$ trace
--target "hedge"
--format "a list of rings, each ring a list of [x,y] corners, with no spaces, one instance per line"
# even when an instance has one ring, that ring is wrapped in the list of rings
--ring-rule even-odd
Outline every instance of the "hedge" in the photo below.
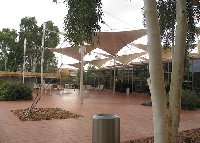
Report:
[[[7,82],[0,82],[0,100],[3,101],[8,101],[25,100],[32,100],[33,96],[32,98],[32,89],[21,83]]]

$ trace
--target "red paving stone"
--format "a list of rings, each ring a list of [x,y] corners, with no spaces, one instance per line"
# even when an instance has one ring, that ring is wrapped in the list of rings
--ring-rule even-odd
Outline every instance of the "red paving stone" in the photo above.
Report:
[[[78,90],[75,91],[71,90],[66,90],[62,91],[53,91],[52,95],[43,95],[37,106],[38,107],[56,107],[65,109],[84,116],[80,118],[75,119],[71,119],[34,121],[21,121],[15,116],[9,110],[24,109],[30,107],[32,102],[30,101],[0,101],[0,143],[69,143],[92,143],[92,121],[93,115],[101,113],[106,113],[115,114],[120,117],[120,123],[121,141],[125,141],[135,139],[152,136],[153,135],[152,116],[152,112],[151,107],[144,106],[140,105],[145,101],[150,101],[150,97],[146,96],[142,94],[133,94],[129,95],[118,93],[112,95],[112,92],[106,91],[99,92],[95,91],[85,92],[84,95],[84,103],[80,105],[80,100],[78,96]],[[182,111],[181,114],[180,131],[195,128],[200,128],[200,111]]]

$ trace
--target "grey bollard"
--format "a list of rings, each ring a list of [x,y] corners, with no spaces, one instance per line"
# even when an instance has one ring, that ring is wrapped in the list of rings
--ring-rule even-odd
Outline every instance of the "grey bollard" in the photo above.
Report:
[[[93,118],[93,128],[92,139],[92,143],[120,143],[120,119],[117,115],[107,114],[95,114]]]
[[[130,93],[130,88],[126,88],[126,94],[129,95]]]

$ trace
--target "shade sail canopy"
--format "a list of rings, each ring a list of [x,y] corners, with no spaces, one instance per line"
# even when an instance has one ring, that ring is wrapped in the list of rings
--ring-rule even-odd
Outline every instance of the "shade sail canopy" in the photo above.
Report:
[[[57,48],[49,48],[52,52],[56,52],[62,54],[73,58],[79,61],[81,60],[81,56],[79,52],[80,46],[74,46],[76,47],[71,47]],[[91,50],[93,47],[89,45],[85,45],[86,49],[86,52],[92,51]]]
[[[91,49],[99,48],[109,53],[110,54],[115,56],[120,49],[121,49],[128,44],[141,37],[145,35],[146,35],[146,29],[140,29],[138,30],[127,31],[113,32],[99,32],[96,34],[98,35],[93,37],[93,43],[95,43],[91,46],[92,45],[86,45],[86,49],[88,51],[86,52],[91,51]],[[80,61],[80,55],[79,50],[80,46],[76,46],[78,47],[74,47],[56,48],[49,48],[52,52],[56,52],[73,58]]]
[[[103,59],[99,59],[87,62],[89,63],[98,67],[98,68],[102,68],[103,65],[107,62],[114,59],[115,58],[115,60],[119,62],[123,65],[126,65],[131,61],[147,53],[145,52],[141,52],[143,53],[136,53],[128,55],[124,55],[116,57],[114,57],[111,56],[107,58]]]
[[[100,59],[99,59],[87,62],[93,65],[99,67],[97,68],[101,68],[103,64],[104,64],[108,61],[112,59],[112,57],[108,57],[110,58]]]
[[[164,60],[168,60],[172,58],[171,50],[169,49],[165,49],[167,50],[162,49],[162,59]]]
[[[48,48],[53,52],[54,52],[68,56],[73,58],[79,61],[81,60],[81,55],[80,57],[79,49],[78,48],[66,47],[64,48]]]
[[[142,53],[137,53],[126,55],[120,56],[115,59],[120,62],[124,65],[126,65],[131,61],[143,55],[147,54],[147,52],[140,52]]]
[[[146,61],[137,62],[133,62],[129,65],[135,66],[133,65],[139,65],[148,64],[149,62],[149,60],[144,60]]]
[[[190,53],[190,55],[189,55],[191,59],[200,59],[200,54],[198,53]]]
[[[169,49],[163,49],[162,47],[162,58],[163,60],[167,60],[171,59],[172,55],[171,54],[171,50]],[[136,47],[145,51],[148,51],[147,46],[148,45],[138,44],[132,44],[130,45],[136,46]]]
[[[146,29],[141,29],[137,30],[128,31],[112,32],[101,32],[97,33],[97,36],[93,37],[94,45],[95,48],[97,48],[97,47],[104,50],[105,51],[115,56],[119,50],[128,44],[141,37],[145,35],[146,35]]]
[[[72,64],[67,64],[70,66],[80,69],[81,67],[81,63],[76,63]]]
[[[136,44],[132,43],[129,45],[135,46],[140,49],[147,52],[148,50],[147,49],[147,45],[140,44]]]

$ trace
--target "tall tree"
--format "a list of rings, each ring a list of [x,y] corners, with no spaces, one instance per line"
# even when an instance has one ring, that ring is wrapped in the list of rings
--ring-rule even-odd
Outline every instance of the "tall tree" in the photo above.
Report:
[[[165,45],[169,47],[173,47],[172,63],[172,70],[170,90],[169,99],[169,113],[166,107],[166,111],[168,114],[168,124],[169,128],[167,136],[168,138],[160,136],[156,132],[156,123],[154,123],[154,136],[155,142],[165,142],[176,143],[177,141],[178,130],[180,118],[180,110],[181,104],[180,102],[181,98],[182,86],[184,70],[184,60],[186,48],[186,40],[189,47],[194,40],[195,32],[193,28],[195,24],[195,20],[190,18],[197,16],[198,11],[195,11],[195,6],[193,9],[194,3],[192,6],[189,0],[186,7],[186,0],[182,0],[172,1],[164,1],[160,0],[158,3],[160,9],[158,19],[156,15],[150,16],[146,10],[151,8],[152,6],[155,12],[156,10],[156,1],[154,1],[154,6],[150,5],[148,0],[144,0],[145,8],[145,17],[147,23],[148,39],[148,43],[155,42],[156,39],[159,40],[159,38],[154,37],[150,34],[154,33],[150,30],[156,30],[152,24],[152,20],[148,23],[147,20],[152,19],[156,20],[156,22],[160,21],[162,39],[164,40]],[[153,98],[156,98],[160,95],[153,93],[152,94],[152,102],[157,102]],[[150,51],[153,51],[153,48],[156,49],[156,45],[154,46],[150,45]],[[176,7],[176,19],[175,21],[174,9],[172,9]],[[150,81],[155,73],[150,73]],[[159,114],[154,111],[154,118],[156,118],[155,114]],[[165,14],[167,10],[170,17]],[[174,42],[174,35],[176,35],[175,42]],[[162,129],[165,133],[166,135],[166,130]],[[154,56],[149,59],[154,59]],[[153,63],[149,62],[150,66]],[[160,80],[160,77],[155,80]],[[152,93],[153,92],[153,88],[152,90],[150,87]],[[175,47],[172,46],[175,43]],[[188,29],[187,28],[187,22],[188,24]],[[157,47],[159,46],[161,45],[157,45]],[[152,54],[151,52],[148,54]],[[166,125],[166,123],[162,125]],[[174,32],[175,29],[177,30]]]
[[[84,44],[84,42],[91,43],[92,43],[92,36],[96,34],[94,33],[101,30],[99,23],[99,22],[103,22],[102,17],[103,14],[102,9],[102,5],[101,0],[76,0],[67,0],[69,1],[64,1],[66,2],[66,6],[69,8],[68,13],[64,19],[65,29],[64,29],[66,32],[66,40],[67,40],[73,45],[79,46]]]
[[[0,70],[17,71],[21,70],[23,65],[24,41],[25,37],[27,40],[26,47],[26,70],[29,71],[34,71],[32,72],[40,71],[40,60],[41,54],[40,47],[41,49],[42,30],[42,26],[38,27],[35,17],[25,17],[21,19],[19,35],[16,30],[12,29],[5,28],[0,31]],[[52,21],[47,21],[46,24],[46,28],[45,47],[55,47],[59,44],[60,39],[58,34],[59,30],[57,26],[56,27]],[[56,67],[57,63],[54,53],[49,50],[47,48],[45,49],[44,62],[44,71],[46,72],[50,70],[48,69],[52,69],[51,72]]]
[[[176,13],[176,1],[174,0],[158,0],[157,3],[158,18],[161,31],[160,30],[161,36],[161,38],[165,48],[173,48],[175,41],[175,37]],[[200,19],[199,14],[200,16],[200,1],[196,0],[186,0],[186,5],[187,23],[187,34],[186,43],[187,49],[186,49],[189,53],[188,49],[193,49],[195,45],[194,43],[196,39],[197,33],[196,25],[199,21]]]
[[[17,37],[18,35],[16,30],[12,29],[13,30],[6,28],[4,28],[4,30],[3,28],[1,32],[0,30],[0,47],[2,54],[0,56],[1,56],[1,60],[4,61],[4,70],[7,71],[7,70],[11,71],[15,70],[17,65],[19,62],[20,56],[17,51],[13,50],[17,47],[16,43]],[[19,55],[18,59],[15,59],[14,56],[15,54]]]
[[[156,0],[153,1],[145,0],[144,1],[145,17],[147,28],[148,43],[149,59],[149,66],[150,78],[148,79],[148,83],[150,88],[152,103],[153,112],[154,132],[154,142],[157,143],[168,143],[168,134],[167,113],[167,99],[164,85],[164,81],[162,65],[162,60],[161,43],[160,30],[158,21],[157,17]]]
[[[46,47],[50,47],[54,48],[59,44],[60,40],[58,33],[59,31],[58,27],[54,25],[55,24],[51,21],[46,21],[48,22],[44,22],[46,23],[45,40],[44,46]],[[55,67],[56,61],[55,54],[53,52],[46,48],[44,52],[44,58],[45,60],[43,64],[44,64],[44,71],[48,72],[49,70],[50,69]],[[41,27],[42,29],[42,24]]]
[[[172,69],[170,90],[169,99],[169,110],[168,119],[169,131],[168,135],[170,143],[172,142],[176,142],[177,138],[180,118],[180,107],[181,103],[180,103],[182,88],[182,83],[184,71],[184,56],[186,57],[185,60],[187,64],[187,58],[188,58],[189,48],[194,48],[194,43],[197,32],[195,27],[197,23],[198,23],[200,19],[199,14],[200,16],[200,2],[197,0],[192,1],[188,0],[184,1],[166,0],[158,0],[157,3],[158,20],[160,28],[160,33],[162,41],[164,44],[164,48],[172,48]],[[174,48],[175,42],[176,44]],[[187,27],[186,25],[187,22]]]
[[[40,67],[41,49],[42,29],[42,24],[39,28],[37,25],[37,22],[35,18],[36,17],[25,17],[21,19],[19,37],[19,44],[22,48],[23,46],[23,42],[25,38],[27,39],[27,43],[26,60],[26,67],[27,71],[39,72],[40,71]],[[59,43],[60,39],[57,33],[59,30],[57,26],[56,27],[52,21],[48,21],[44,23],[46,23],[45,38],[45,47],[56,47]],[[46,49],[45,48],[44,57],[44,72],[48,71],[48,67],[56,64],[55,55],[50,50]]]
[[[60,40],[58,33],[59,31],[58,27],[54,25],[55,24],[51,21],[44,22],[46,23],[45,39],[45,47],[50,47],[54,48],[59,44]],[[42,29],[42,24],[40,28]]]
[[[23,61],[23,51],[21,47],[20,48],[18,43],[17,41],[11,49],[10,49],[8,57],[8,67],[9,71],[13,71],[14,72],[19,71],[20,67],[21,68]]]
[[[19,44],[21,48],[22,48],[24,44],[24,39],[26,38],[27,40],[26,47],[26,69],[27,71],[31,71],[35,72],[35,68],[37,63],[35,62],[39,60],[40,54],[39,56],[40,50],[41,36],[39,27],[37,26],[37,22],[35,18],[36,17],[25,17],[21,19],[20,27],[19,38]]]
[[[102,9],[102,5],[101,0],[74,0],[67,0],[66,3],[67,7],[69,7],[68,13],[64,19],[64,23],[65,25],[64,30],[66,31],[65,38],[71,44],[74,46],[81,46],[80,50],[81,52],[81,63],[80,82],[80,99],[82,104],[83,102],[83,69],[84,71],[83,66],[84,46],[85,43],[92,44],[93,44],[92,37],[92,36],[96,35],[95,32],[100,31],[101,27],[100,28],[99,22],[102,22],[102,13],[103,15]]]
[[[186,4],[186,0],[177,0],[176,9],[176,18],[177,22],[176,31],[175,46],[173,51],[172,62],[172,68],[171,81],[169,99],[169,142],[174,143],[178,142],[177,141],[179,124],[180,120],[181,99],[181,98],[184,69],[184,60],[186,47],[187,27],[187,21]]]

